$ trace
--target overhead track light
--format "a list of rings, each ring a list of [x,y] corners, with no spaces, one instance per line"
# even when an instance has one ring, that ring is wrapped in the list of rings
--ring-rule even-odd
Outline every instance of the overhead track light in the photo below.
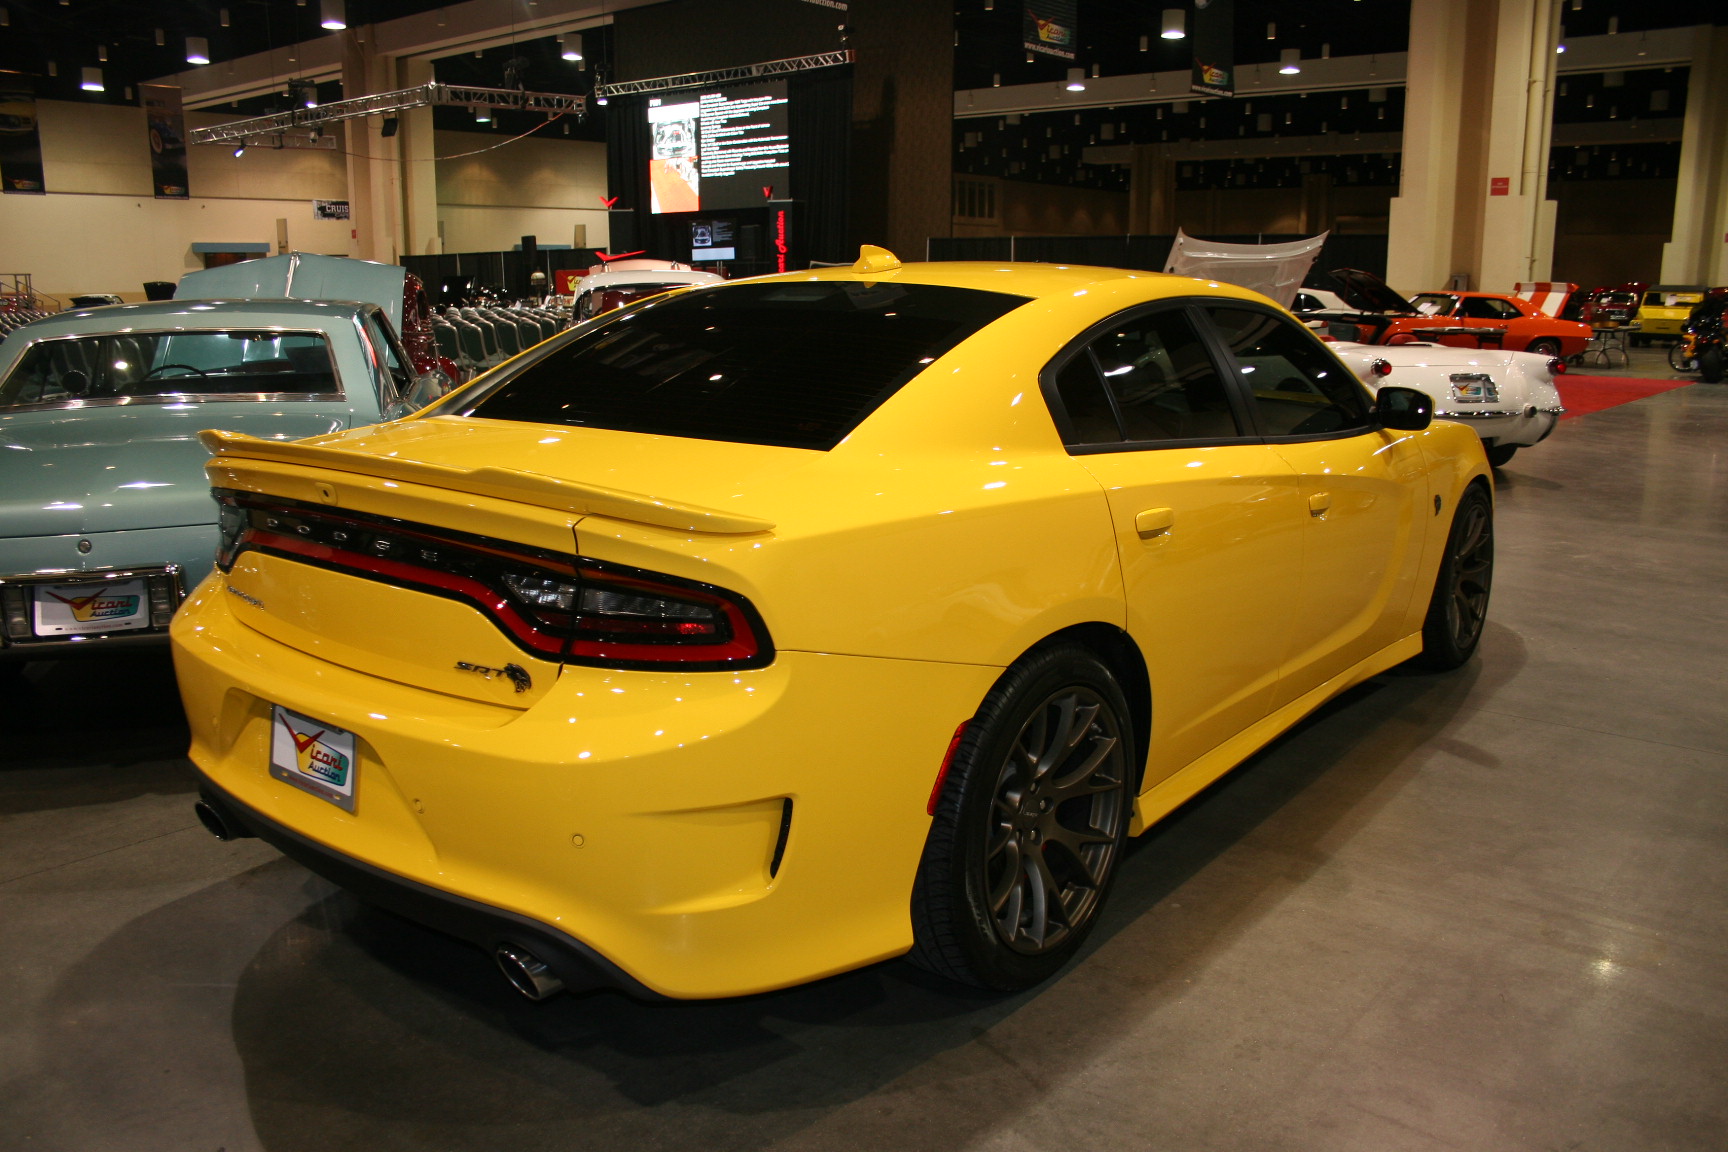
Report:
[[[156,46],[160,47],[165,46],[165,32],[161,27],[154,29],[154,41]]]
[[[567,61],[581,61],[583,57],[583,40],[581,34],[575,33],[570,33],[557,37],[561,58]]]
[[[190,36],[186,38],[185,57],[188,63],[196,65],[208,65],[210,61],[207,39],[203,37]]]
[[[234,149],[232,154],[235,158],[239,158],[243,156],[246,150],[246,145],[243,143]]]
[[[1299,62],[1300,58],[1299,49],[1295,48],[1287,48],[1280,51],[1280,66],[1279,70],[1281,74],[1290,75],[1299,74],[1301,70]]]
[[[96,92],[105,92],[105,86],[103,81],[102,70],[98,67],[82,67],[81,90]]]
[[[1085,91],[1086,87],[1084,80],[1084,68],[1068,68],[1067,73],[1066,91],[1079,92]]]
[[[1161,38],[1168,40],[1177,40],[1185,38],[1185,10],[1180,8],[1167,8],[1162,11],[1161,30]]]
[[[321,0],[321,27],[327,30],[343,30],[347,28],[344,0]]]
[[[97,50],[97,58],[100,63],[106,63],[108,60],[107,50],[105,45],[98,45]]]

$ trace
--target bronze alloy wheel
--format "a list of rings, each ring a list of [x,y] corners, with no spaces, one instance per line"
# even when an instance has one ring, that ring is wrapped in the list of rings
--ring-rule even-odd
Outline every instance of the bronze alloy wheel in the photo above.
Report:
[[[1011,992],[1050,977],[1072,956],[1097,920],[1123,848],[1131,808],[1135,741],[1124,696],[1110,670],[1086,647],[1062,645],[1033,651],[1005,672],[969,723],[941,789],[914,889],[912,962],[959,982]]]
[[[1125,754],[1119,724],[1104,700],[1089,688],[1075,685],[1049,696],[1026,720],[998,772],[982,866],[990,914],[999,940],[1018,953],[1038,954],[1057,947],[1090,919],[1115,862],[1125,804]]]
[[[1454,516],[1423,631],[1424,650],[1418,662],[1439,671],[1457,667],[1469,659],[1481,639],[1489,603],[1494,562],[1493,503],[1485,487],[1477,483],[1465,491]]]

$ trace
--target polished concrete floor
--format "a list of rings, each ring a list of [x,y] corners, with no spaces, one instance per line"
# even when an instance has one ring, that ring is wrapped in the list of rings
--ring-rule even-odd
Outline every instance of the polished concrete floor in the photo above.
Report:
[[[0,694],[0,1148],[75,1152],[772,1149],[1640,1150],[1728,1148],[1728,404],[1728,387],[1696,385],[1571,421],[1500,474],[1500,560],[1490,626],[1479,658],[1454,675],[1391,672],[1336,702],[1135,845],[1088,952],[1048,987],[1004,1000],[966,994],[894,962],[783,994],[701,1005],[644,1005],[608,994],[530,1005],[505,988],[486,957],[358,905],[254,840],[220,845],[196,826],[169,664],[151,659],[35,666]]]

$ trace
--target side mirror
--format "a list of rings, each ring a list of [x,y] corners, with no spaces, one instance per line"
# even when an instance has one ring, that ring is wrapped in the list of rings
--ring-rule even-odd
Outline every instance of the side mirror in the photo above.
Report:
[[[1425,393],[1416,389],[1388,385],[1377,390],[1374,416],[1378,424],[1389,429],[1407,431],[1422,431],[1431,424],[1433,416],[1433,400]]]

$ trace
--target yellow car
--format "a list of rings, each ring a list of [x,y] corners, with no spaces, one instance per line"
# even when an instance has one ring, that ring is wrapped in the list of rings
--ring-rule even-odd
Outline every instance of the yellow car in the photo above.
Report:
[[[1705,287],[1692,285],[1657,285],[1645,292],[1637,314],[1638,332],[1634,334],[1635,343],[1648,344],[1652,337],[1680,337],[1692,309],[1704,299]]]
[[[1262,296],[1224,284],[1105,268],[900,262],[868,248],[857,264],[661,295],[564,332],[409,419],[291,443],[206,432],[224,536],[217,567],[175,619],[171,636],[202,782],[199,815],[218,836],[258,835],[357,894],[484,946],[526,995],[610,985],[638,995],[695,998],[763,992],[897,956],[986,989],[1024,988],[1059,969],[1096,921],[1124,845],[1337,692],[1412,657],[1446,668],[1468,659],[1480,637],[1492,573],[1492,487],[1479,438],[1463,423],[1432,423],[1426,395],[1398,387],[1371,394],[1312,334]]]

